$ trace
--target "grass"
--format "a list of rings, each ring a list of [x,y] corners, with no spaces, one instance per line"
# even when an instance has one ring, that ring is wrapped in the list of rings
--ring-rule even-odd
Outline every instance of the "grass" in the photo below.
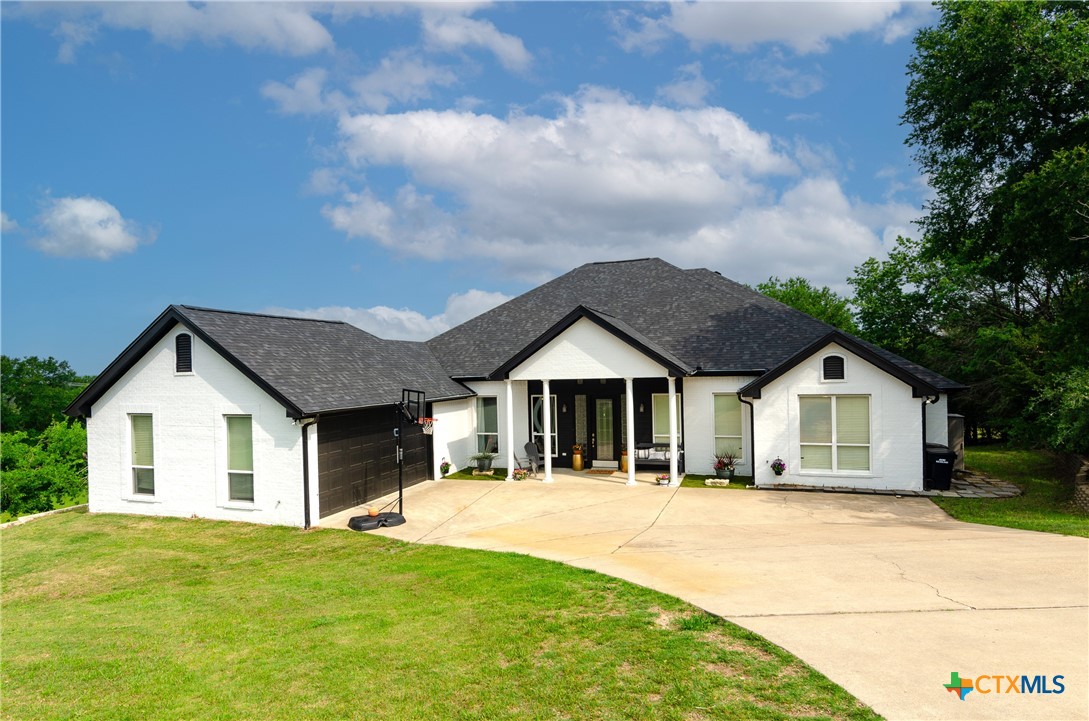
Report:
[[[492,475],[473,475],[475,468],[471,466],[464,469],[450,473],[442,477],[446,479],[469,480],[505,480],[507,473],[507,468],[491,468]]]
[[[1063,478],[1055,460],[1045,452],[1010,448],[1003,446],[966,448],[965,464],[968,469],[995,478],[1014,483],[1022,489],[1022,495],[1006,499],[981,499],[936,497],[931,499],[954,518],[969,522],[1077,536],[1089,537],[1089,516],[1078,511],[1072,503],[1073,485],[1070,480]]]
[[[730,480],[730,484],[726,486],[705,486],[704,481],[709,478],[716,477],[712,475],[687,474],[682,480],[681,487],[743,490],[753,488],[753,478],[745,476],[736,476]]]
[[[189,519],[160,519],[72,512],[3,530],[3,717],[12,719],[341,718],[396,719],[874,719],[874,713],[806,664],[758,636],[668,596],[603,575],[525,556],[405,543],[332,529],[311,531]]]

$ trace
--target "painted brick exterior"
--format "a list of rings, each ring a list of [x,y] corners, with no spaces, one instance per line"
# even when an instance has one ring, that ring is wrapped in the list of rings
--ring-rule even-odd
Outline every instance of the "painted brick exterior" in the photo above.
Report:
[[[684,379],[683,407],[684,429],[685,470],[691,474],[713,475],[714,449],[714,403],[713,398],[715,394],[735,394],[739,388],[752,381],[753,377],[737,376],[718,377],[689,377]],[[742,459],[735,467],[737,475],[747,476],[752,474],[752,465],[750,455],[750,408],[742,403]]]
[[[174,364],[174,337],[185,329],[179,325],[147,352],[132,369],[95,403],[87,421],[89,456],[89,511],[191,517],[301,526],[303,522],[302,472],[302,445],[300,428],[287,418],[284,408],[194,335],[193,340],[193,373],[176,375]],[[228,501],[225,414],[252,415],[253,423],[254,503]],[[132,493],[130,413],[150,413],[153,417],[155,475],[155,497],[139,496]],[[311,469],[312,490],[317,491],[316,463]],[[312,504],[312,517],[317,519],[316,492]],[[317,443],[311,428],[312,449]]]
[[[911,490],[922,490],[922,398],[913,398],[911,388],[863,359],[833,344],[804,361],[764,388],[760,399],[755,399],[756,469],[755,482],[759,485],[779,483],[815,486],[850,486],[861,488]],[[866,473],[827,474],[801,471],[798,399],[799,395],[868,395],[871,399],[871,471]],[[821,357],[829,352],[839,353],[846,358],[846,380],[822,382],[820,373]],[[787,472],[777,478],[770,469],[770,462],[779,456],[787,463]],[[933,437],[941,437],[943,423],[929,423]]]

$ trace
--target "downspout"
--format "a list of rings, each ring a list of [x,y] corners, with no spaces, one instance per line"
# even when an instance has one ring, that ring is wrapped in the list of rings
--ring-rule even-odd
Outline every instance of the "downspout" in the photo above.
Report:
[[[921,407],[922,415],[922,473],[924,490],[927,478],[927,453],[926,449],[927,443],[927,429],[926,408],[929,404],[937,402],[939,396],[924,396]]]
[[[753,482],[754,488],[756,485],[756,480],[755,445],[755,436],[754,405],[749,401],[744,400],[740,390],[737,394],[739,402],[749,406],[750,410],[750,457],[752,466]]]
[[[320,414],[312,419],[304,422],[301,428],[302,438],[303,474],[304,508],[304,530],[310,529],[310,503],[309,492],[310,488],[309,469],[309,454],[308,427],[317,424]]]

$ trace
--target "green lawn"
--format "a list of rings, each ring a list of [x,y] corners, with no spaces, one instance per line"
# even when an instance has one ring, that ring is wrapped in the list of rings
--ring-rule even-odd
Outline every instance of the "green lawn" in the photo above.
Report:
[[[709,719],[878,718],[854,698],[797,659],[759,637],[668,596],[603,575],[525,556],[403,543],[342,530],[311,531],[206,521],[66,513],[0,532],[3,551],[2,717],[15,719],[342,718],[393,719]]]
[[[1063,534],[1089,537],[1089,516],[1079,512],[1072,504],[1073,484],[1062,477],[1053,459],[1042,451],[1012,449],[1004,446],[966,448],[965,464],[968,469],[1018,485],[1023,491],[1021,496],[1005,499],[935,498],[931,499],[952,516],[962,521]]]
[[[752,477],[742,476],[736,476],[730,480],[729,486],[705,486],[704,481],[709,478],[716,478],[712,475],[686,474],[682,480],[681,487],[726,489],[742,490],[754,488]]]

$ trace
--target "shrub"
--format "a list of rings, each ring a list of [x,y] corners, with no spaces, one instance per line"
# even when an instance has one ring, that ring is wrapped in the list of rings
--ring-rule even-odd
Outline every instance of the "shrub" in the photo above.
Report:
[[[45,511],[86,502],[87,496],[86,429],[77,422],[54,421],[36,439],[32,439],[23,431],[2,434],[0,441],[0,518],[7,520],[23,515]]]

